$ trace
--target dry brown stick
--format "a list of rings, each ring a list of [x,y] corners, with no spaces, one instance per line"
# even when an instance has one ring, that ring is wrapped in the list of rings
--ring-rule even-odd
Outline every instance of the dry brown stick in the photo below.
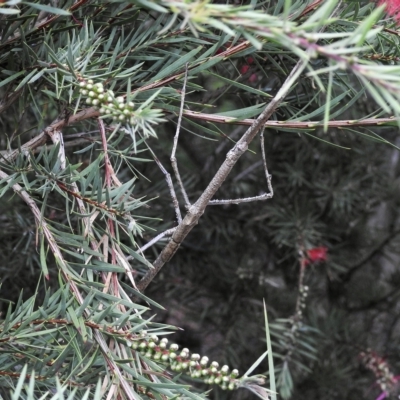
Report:
[[[199,198],[196,203],[189,208],[188,212],[173,234],[169,242],[161,252],[153,264],[153,268],[148,271],[137,286],[142,293],[161,269],[174,255],[185,238],[197,223],[211,199],[225,180],[236,163],[239,159],[247,150],[250,143],[274,112],[286,96],[295,82],[307,65],[307,61],[299,61],[294,68],[276,95],[232,149],[228,152],[225,160],[207,187]]]
[[[49,136],[48,132],[50,132],[54,129],[60,129],[65,126],[91,118],[96,118],[100,115],[98,111],[92,107],[84,110],[70,117],[68,121],[64,120],[56,120],[45,129],[38,135],[20,147],[22,152],[28,152],[36,148],[45,144]],[[343,128],[366,127],[392,125],[399,121],[393,117],[387,118],[369,118],[361,120],[340,120],[328,122],[328,128]],[[188,110],[184,110],[183,115],[188,118],[199,119],[205,121],[226,124],[251,126],[258,120],[250,119],[239,120],[232,117],[228,117],[212,114],[201,113]],[[295,121],[264,121],[264,127],[268,128],[285,129],[283,128],[313,130],[324,126],[324,122],[314,121],[297,122]],[[11,161],[15,159],[20,152],[20,148],[2,155],[6,160]]]
[[[328,122],[328,128],[344,128],[382,126],[388,124],[392,125],[398,123],[398,119],[391,117],[386,118],[369,118],[357,120],[334,120]],[[185,117],[202,120],[209,122],[237,125],[251,125],[256,121],[253,119],[247,119],[239,120],[232,117],[223,116],[216,114],[207,114],[188,110],[184,110],[183,114]],[[314,130],[325,126],[323,121],[277,121],[273,121],[267,121],[263,124],[265,128],[269,128],[282,129],[286,128],[291,129],[303,129]]]

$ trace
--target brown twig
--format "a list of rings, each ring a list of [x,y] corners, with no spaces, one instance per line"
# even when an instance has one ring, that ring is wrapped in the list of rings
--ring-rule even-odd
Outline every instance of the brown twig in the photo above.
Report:
[[[247,150],[250,143],[281,103],[291,88],[294,83],[306,67],[307,63],[303,61],[299,61],[285,81],[281,88],[264,110],[242,137],[228,153],[225,160],[207,187],[194,205],[190,207],[186,216],[178,226],[171,239],[158,256],[153,265],[153,269],[149,270],[138,284],[138,289],[143,292],[161,269],[174,255],[185,238],[197,223],[211,199],[225,180],[236,163],[239,159]]]

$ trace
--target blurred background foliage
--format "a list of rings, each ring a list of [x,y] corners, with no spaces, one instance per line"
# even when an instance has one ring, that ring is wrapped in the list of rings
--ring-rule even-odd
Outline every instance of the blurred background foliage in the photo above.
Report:
[[[179,326],[171,341],[245,372],[265,349],[263,298],[267,303],[279,392],[283,399],[375,399],[384,389],[385,378],[394,399],[398,394],[394,375],[400,374],[399,231],[400,168],[398,126],[383,126],[316,129],[265,129],[265,151],[274,190],[272,201],[208,207],[171,262],[167,264],[146,291],[146,296],[165,308],[150,307],[146,319],[155,314],[154,323]],[[179,77],[164,84],[151,107],[164,110],[164,121],[155,126],[156,139],[149,132],[116,133],[113,123],[105,118],[110,159],[121,183],[136,177],[134,196],[149,201],[150,208],[141,207],[135,211],[144,231],[134,239],[139,247],[176,223],[168,186],[149,149],[172,175],[170,160],[186,61],[189,72],[185,109],[249,119],[257,116],[297,63],[296,55],[277,40],[265,42],[257,51],[252,45],[192,74],[202,57],[213,57],[248,38],[242,26],[234,40],[214,25],[195,36],[196,23],[182,28],[182,14],[175,20],[164,12],[167,2],[142,1],[122,2],[54,1],[54,8],[73,11],[67,18],[22,2],[19,15],[0,15],[0,144],[3,156],[35,137],[56,118],[67,119],[86,107],[76,88],[79,79],[96,78],[119,95],[135,92],[134,103],[143,105],[156,91],[140,89],[179,72]],[[43,278],[35,222],[30,210],[11,190],[2,190],[0,201],[0,264],[2,316],[21,296],[25,301],[37,292],[36,307],[42,303],[46,289],[57,290],[59,271],[50,253],[47,260],[49,280]],[[319,77],[331,90],[331,103],[310,76],[304,75],[271,119],[281,121],[323,121],[329,106],[331,120],[356,120],[369,117],[389,117],[378,99],[364,90],[363,82],[346,70],[337,69],[332,82],[328,73]],[[221,124],[184,117],[180,134],[177,158],[184,185],[191,202],[198,198],[246,127],[232,124]],[[79,230],[79,216],[66,212],[66,196],[50,187],[48,181],[31,170],[29,158],[21,153],[10,168],[14,174],[26,171],[26,179],[32,184],[30,192],[48,222],[61,231]],[[267,191],[259,138],[255,139],[216,195],[218,199],[252,197]],[[98,127],[94,119],[75,122],[62,128],[69,165],[79,164],[78,171],[91,167],[102,169],[103,161],[96,161],[103,150]],[[366,63],[374,53],[377,65],[397,65],[399,53],[393,20],[382,21],[388,30],[367,41],[370,51],[354,52]],[[367,2],[340,2],[337,23],[326,26],[328,32],[354,32],[354,25],[368,17],[376,6]],[[319,2],[297,2],[286,10],[284,2],[251,2],[242,3],[265,13],[303,23],[308,15],[299,13],[311,5],[318,10]],[[226,392],[215,387],[209,397],[215,399],[255,399],[249,391]],[[153,262],[167,241],[163,239],[146,251],[146,259]],[[310,62],[315,70],[330,67],[328,60],[320,56]],[[314,261],[307,251],[323,248],[326,254]],[[136,278],[146,271],[144,263],[134,262]],[[178,61],[201,44],[201,52],[185,61]],[[241,1],[211,2],[241,9]],[[29,156],[40,164],[43,155],[38,148]],[[268,374],[268,365],[265,360],[256,371]],[[133,246],[121,229],[120,243]],[[107,232],[104,221],[98,222],[99,235]],[[301,265],[305,276],[298,284]],[[190,381],[204,391],[209,387]],[[335,39],[319,39],[326,45]],[[9,80],[20,70],[24,74]],[[0,392],[7,399],[8,388]]]

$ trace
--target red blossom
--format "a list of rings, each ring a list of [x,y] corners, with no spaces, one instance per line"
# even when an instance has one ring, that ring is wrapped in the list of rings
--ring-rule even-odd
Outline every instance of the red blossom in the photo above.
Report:
[[[247,73],[250,67],[249,65],[244,65],[240,68],[240,72],[242,75]]]
[[[251,57],[247,57],[247,59],[246,60],[249,65],[250,65],[254,63],[254,59]]]
[[[327,260],[327,254],[328,248],[323,246],[319,246],[321,247],[318,247],[307,250],[307,256],[306,265],[309,263],[323,262]]]
[[[378,3],[378,5],[382,5],[383,4],[385,5],[387,14],[388,14],[393,17],[398,21],[396,22],[400,22],[400,0],[389,0],[385,1],[381,0]]]
[[[255,73],[253,73],[249,78],[249,82],[252,83],[256,83],[258,80],[258,75]]]

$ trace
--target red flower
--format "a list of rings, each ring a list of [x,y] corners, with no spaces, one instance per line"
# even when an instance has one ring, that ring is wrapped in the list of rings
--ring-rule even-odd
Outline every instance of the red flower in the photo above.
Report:
[[[318,247],[307,250],[307,255],[308,259],[306,261],[306,265],[309,263],[323,262],[327,260],[327,254],[328,248],[323,246],[319,246],[321,247]]]
[[[247,57],[247,59],[246,60],[249,65],[250,65],[254,63],[254,59],[251,57]]]
[[[240,68],[240,72],[242,75],[247,73],[250,67],[248,66],[250,65],[244,65]]]
[[[255,73],[253,73],[249,78],[249,82],[254,84],[255,83],[258,81],[258,75]]]
[[[397,22],[400,22],[400,0],[389,0],[385,1],[381,0],[378,2],[378,6],[379,5],[385,4],[386,8],[386,12],[397,20]]]

